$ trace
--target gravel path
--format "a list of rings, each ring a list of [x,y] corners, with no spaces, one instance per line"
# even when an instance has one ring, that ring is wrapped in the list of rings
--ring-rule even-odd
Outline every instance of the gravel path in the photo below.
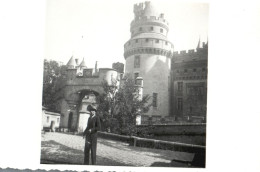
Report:
[[[174,164],[170,161],[173,159],[180,159],[189,161],[193,158],[193,154],[181,152],[177,152],[164,150],[145,148],[136,147],[130,146],[126,143],[115,141],[98,138],[97,153],[97,165],[130,166],[187,166],[187,164]],[[60,163],[62,162],[72,164],[83,164],[83,153],[85,140],[81,137],[76,135],[72,135],[61,133],[47,133],[42,136],[42,141],[41,158],[43,163]]]

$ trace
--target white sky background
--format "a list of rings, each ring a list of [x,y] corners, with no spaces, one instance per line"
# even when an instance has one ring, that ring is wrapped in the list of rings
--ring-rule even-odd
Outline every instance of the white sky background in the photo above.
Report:
[[[112,67],[113,62],[118,62],[126,63],[123,56],[124,50],[123,46],[130,38],[130,23],[134,18],[133,5],[145,1],[131,0],[132,1],[106,0],[95,1],[87,0],[48,0],[46,7],[46,17],[45,58],[63,62],[65,65],[72,55],[80,61],[84,57],[88,67],[94,67],[96,61],[98,61],[98,67]],[[209,5],[206,3],[176,3],[169,1],[161,1],[155,0],[152,1],[158,12],[165,14],[165,18],[169,23],[169,29],[168,38],[174,45],[176,51],[192,49],[196,48],[199,38],[206,43],[208,34],[208,15]]]

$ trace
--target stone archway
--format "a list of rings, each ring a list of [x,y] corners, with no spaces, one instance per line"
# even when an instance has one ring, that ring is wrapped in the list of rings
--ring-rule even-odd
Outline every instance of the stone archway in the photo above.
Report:
[[[84,132],[84,130],[87,126],[88,119],[90,115],[88,111],[87,110],[88,105],[93,105],[97,107],[97,98],[99,95],[99,93],[92,90],[81,90],[80,95],[80,100],[78,104],[79,105],[78,112],[77,130],[80,133]]]
[[[62,128],[66,128],[70,131],[75,131],[79,132],[79,130],[83,130],[85,122],[81,120],[88,118],[88,115],[86,111],[86,103],[83,101],[83,104],[82,101],[83,100],[85,100],[85,96],[87,96],[93,94],[97,97],[103,92],[103,88],[102,85],[90,85],[92,86],[84,85],[69,85],[65,88],[64,97],[64,103],[61,104],[61,108],[64,115],[64,116],[60,117],[62,118]],[[97,106],[96,102],[90,102],[96,105]],[[79,117],[84,115],[82,114],[86,114],[85,115],[84,119],[83,117]]]

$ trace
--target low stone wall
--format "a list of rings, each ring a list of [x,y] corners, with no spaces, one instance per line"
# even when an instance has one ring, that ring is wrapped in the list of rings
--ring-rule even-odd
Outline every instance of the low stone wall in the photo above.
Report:
[[[175,116],[167,116],[153,115],[155,116],[142,115],[141,118],[141,124],[144,125],[168,125],[184,123],[206,123],[206,117],[204,116],[185,116],[181,117]]]
[[[159,135],[206,135],[206,124],[204,123],[183,123],[185,124],[181,124],[163,125],[140,125],[136,127],[141,128],[139,129],[144,128],[148,126],[151,128],[149,132],[150,134]]]
[[[114,140],[128,143],[132,144],[130,143],[133,142],[131,137],[129,136],[125,136],[112,133],[102,132],[98,132],[98,137],[100,137],[106,139]]]
[[[158,140],[142,138],[131,136],[124,136],[116,134],[108,133],[104,132],[100,132],[99,131],[98,136],[102,138],[120,141],[126,142],[130,144],[131,146],[144,147],[151,148],[168,150],[184,152],[205,154],[205,151],[206,147],[204,146],[189,144],[173,142]]]

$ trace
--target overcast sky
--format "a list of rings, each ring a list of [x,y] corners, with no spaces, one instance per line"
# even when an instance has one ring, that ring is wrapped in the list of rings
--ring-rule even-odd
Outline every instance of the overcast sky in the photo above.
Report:
[[[123,46],[126,41],[130,39],[130,24],[134,17],[133,8],[133,4],[145,1],[130,0],[132,1],[106,0],[101,0],[97,1],[89,0],[48,0],[46,7],[46,24],[45,47],[45,58],[60,61],[66,64],[72,55],[80,60],[84,57],[88,67],[94,67],[96,61],[98,61],[99,67],[111,67],[113,62],[125,62],[123,55],[124,51]],[[153,2],[158,12],[165,14],[165,18],[169,23],[169,29],[168,38],[174,45],[175,52],[176,51],[191,49],[196,48],[200,36],[201,41],[207,41],[208,33],[208,21],[209,5],[206,3],[175,3],[168,0],[160,1],[154,0]]]

